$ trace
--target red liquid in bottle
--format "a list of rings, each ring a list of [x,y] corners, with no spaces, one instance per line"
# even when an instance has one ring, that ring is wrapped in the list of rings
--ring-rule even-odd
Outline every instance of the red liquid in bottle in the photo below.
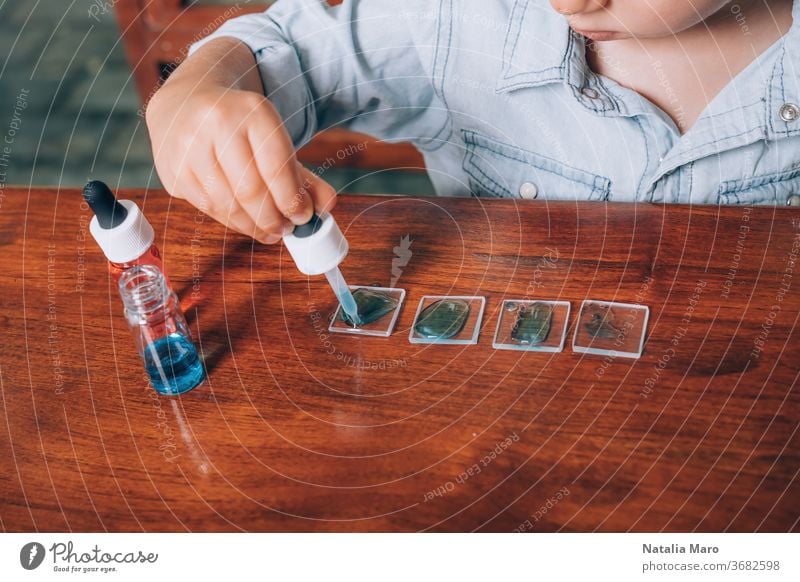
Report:
[[[164,275],[168,287],[169,281],[163,267],[163,262],[159,251],[154,243],[146,252],[134,261],[123,263],[119,263],[109,262],[109,271],[114,281],[115,286],[119,283],[119,279],[123,272],[135,266],[142,265],[152,265],[158,268]]]

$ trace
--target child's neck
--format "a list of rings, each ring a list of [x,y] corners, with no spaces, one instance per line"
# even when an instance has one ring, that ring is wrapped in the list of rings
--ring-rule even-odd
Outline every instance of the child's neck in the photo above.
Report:
[[[637,38],[588,44],[587,56],[592,69],[643,95],[667,113],[675,122],[682,134],[689,130],[706,107],[728,83],[789,30],[792,24],[792,0],[740,0],[737,4],[727,6],[702,23],[673,36],[641,39]]]

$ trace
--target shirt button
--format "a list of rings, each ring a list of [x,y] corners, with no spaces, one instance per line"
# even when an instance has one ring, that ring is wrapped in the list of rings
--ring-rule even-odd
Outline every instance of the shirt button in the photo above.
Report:
[[[792,103],[786,103],[781,107],[779,112],[781,119],[787,122],[792,122],[796,120],[800,117],[800,108],[796,105]]]
[[[599,93],[593,88],[589,87],[584,87],[581,89],[581,93],[586,97],[593,100],[598,98],[599,97]]]
[[[519,192],[520,196],[525,199],[530,200],[536,199],[538,196],[538,187],[534,183],[526,182],[521,185]]]
[[[788,197],[787,202],[787,206],[800,206],[800,195],[796,194],[793,194]]]

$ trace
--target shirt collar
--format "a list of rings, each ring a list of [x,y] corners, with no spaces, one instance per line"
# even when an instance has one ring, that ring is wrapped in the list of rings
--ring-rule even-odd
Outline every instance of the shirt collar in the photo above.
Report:
[[[586,39],[572,30],[563,16],[554,11],[548,2],[539,0],[516,0],[511,13],[504,46],[503,69],[496,85],[496,92],[501,93],[554,83],[564,83],[571,87],[577,100],[589,109],[601,113],[620,112],[620,103],[607,90],[596,75],[590,72],[586,59]]]
[[[553,10],[549,3],[536,0],[516,0],[512,10],[505,40],[502,71],[495,90],[500,93],[555,83],[564,83],[571,87],[577,100],[589,109],[605,115],[630,115],[639,112],[639,107],[631,107],[610,91],[615,86],[613,82],[602,82],[602,77],[593,74],[589,69],[585,54],[586,46],[585,39],[570,28],[565,18]],[[793,24],[785,36],[780,40],[773,67],[766,84],[766,93],[763,97],[764,110],[761,115],[765,127],[764,138],[775,139],[800,134],[800,118],[791,119],[792,115],[800,111],[800,0],[793,3]],[[752,80],[741,76],[733,81],[740,84],[739,91],[745,90],[747,82]],[[761,91],[755,87],[749,87],[750,92]]]
[[[573,34],[565,19],[545,3],[528,0],[516,0],[512,10],[505,40],[503,59],[503,69],[496,88],[499,92],[503,92],[567,80],[577,72],[572,66],[577,54],[575,44],[579,35]]]
[[[782,45],[774,65],[766,90],[764,101],[766,109],[765,114],[767,138],[774,139],[796,135],[800,135],[800,108],[800,2],[793,2],[793,24],[788,32],[781,41]]]

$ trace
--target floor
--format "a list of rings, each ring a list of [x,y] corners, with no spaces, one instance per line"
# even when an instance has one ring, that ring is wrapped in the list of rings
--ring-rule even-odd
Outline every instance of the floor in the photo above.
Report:
[[[101,179],[116,186],[137,187],[157,187],[159,183],[153,167],[146,129],[139,113],[140,104],[121,45],[113,13],[89,9],[103,0],[0,0],[0,120],[0,134],[12,135],[6,176],[0,175],[5,184],[42,185],[71,187],[82,185],[89,178]],[[330,170],[325,178],[342,192],[407,193],[417,195],[433,194],[427,175],[401,172],[375,173],[347,170]]]

